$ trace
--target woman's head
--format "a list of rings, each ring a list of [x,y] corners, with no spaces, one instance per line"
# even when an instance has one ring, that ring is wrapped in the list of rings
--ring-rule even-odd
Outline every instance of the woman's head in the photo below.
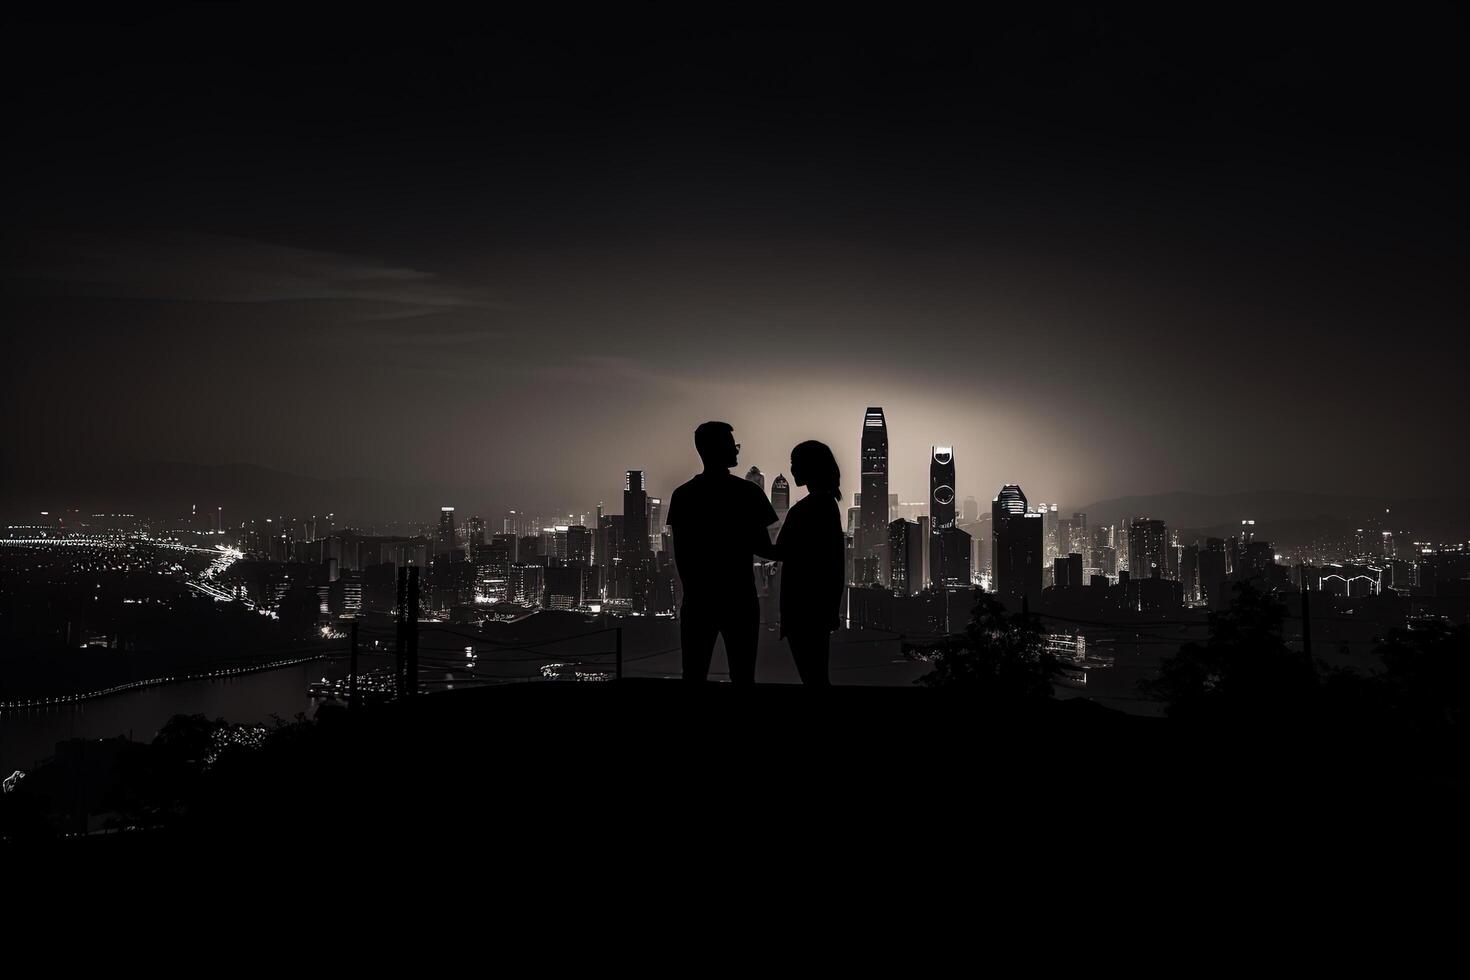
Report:
[[[809,493],[828,495],[837,500],[841,499],[839,467],[831,450],[826,444],[818,441],[806,441],[793,448],[791,455],[791,468],[793,481],[800,486],[806,486]]]

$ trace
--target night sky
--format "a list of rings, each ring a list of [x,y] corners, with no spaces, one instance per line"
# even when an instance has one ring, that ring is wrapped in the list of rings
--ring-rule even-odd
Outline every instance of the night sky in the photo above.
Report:
[[[251,463],[315,477],[373,477],[480,488],[464,509],[620,510],[621,471],[641,467],[663,495],[697,468],[691,430],[706,418],[725,419],[769,481],[802,438],[830,442],[854,491],[863,408],[886,407],[895,491],[905,500],[925,499],[929,444],[955,445],[960,495],[987,501],[1004,481],[1067,507],[1130,493],[1274,489],[1427,496],[1465,491],[1466,225],[1464,25],[1450,13],[1388,21],[1217,8],[1208,20],[1081,13],[1050,18],[875,26],[868,36],[687,24],[508,24],[458,11],[374,20],[367,7],[329,20],[246,6],[101,23],[5,17],[6,207],[1,306],[7,341],[0,459],[9,478],[121,462]]]

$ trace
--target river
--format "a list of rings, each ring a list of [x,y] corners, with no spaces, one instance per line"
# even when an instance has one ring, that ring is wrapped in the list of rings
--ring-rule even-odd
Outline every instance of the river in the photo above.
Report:
[[[16,769],[28,770],[54,753],[56,743],[73,738],[104,738],[122,735],[150,742],[160,727],[175,714],[200,714],[239,723],[270,723],[273,715],[291,721],[298,712],[313,713],[317,704],[306,692],[312,680],[345,676],[346,660],[322,660],[234,676],[180,682],[133,690],[71,704],[0,712],[0,770],[6,775]],[[363,667],[377,666],[376,658],[363,657]]]
[[[72,704],[0,712],[0,777],[16,769],[29,770],[53,754],[57,743],[73,738],[104,738],[122,735],[150,742],[160,727],[175,714],[199,714],[236,723],[271,723],[273,716],[289,721],[299,713],[313,714],[318,704],[307,692],[312,681],[346,677],[347,658],[336,657],[241,675],[181,682],[127,691]],[[854,631],[833,637],[832,679],[835,684],[909,685],[929,667],[902,659],[896,641]],[[1057,688],[1059,698],[1086,696],[1131,713],[1157,714],[1160,706],[1137,699],[1136,680],[1152,672],[1152,657],[1145,663],[1123,654],[1115,666],[1092,672],[1087,690]],[[785,643],[772,634],[762,636],[756,680],[768,683],[798,683]],[[657,654],[640,654],[641,644],[629,644],[628,676],[679,676],[679,653],[661,648]],[[488,678],[533,678],[541,672],[539,663],[482,656],[477,666]],[[425,663],[421,676],[431,690],[469,678]],[[360,660],[362,671],[391,666],[391,657],[365,653]],[[723,676],[723,652],[717,648],[711,676]],[[610,658],[603,656],[598,665],[611,669]]]

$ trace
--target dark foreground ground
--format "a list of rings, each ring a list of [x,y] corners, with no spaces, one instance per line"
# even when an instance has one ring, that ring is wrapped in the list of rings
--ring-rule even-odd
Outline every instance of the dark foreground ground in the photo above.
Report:
[[[960,694],[927,689],[692,686],[662,680],[598,684],[547,683],[458,691],[322,717],[206,773],[168,829],[63,839],[4,848],[11,880],[65,883],[68,904],[35,906],[54,925],[71,921],[59,908],[140,915],[170,936],[233,937],[209,961],[308,940],[314,956],[372,961],[385,950],[520,949],[555,958],[574,947],[641,958],[687,939],[703,949],[700,974],[761,944],[804,943],[864,959],[864,950],[897,946],[904,975],[936,947],[1020,950],[1030,963],[1065,952],[1090,962],[1155,963],[1165,941],[1183,946],[1193,964],[1289,939],[1314,953],[1327,936],[1337,950],[1360,950],[1362,937],[1388,943],[1401,966],[1405,948],[1387,921],[1409,919],[1409,934],[1453,935],[1433,917],[1458,916],[1439,896],[1464,882],[1466,778],[1450,751],[1398,735],[1318,727],[1197,729],[1164,719],[1131,717],[1080,699],[999,710]]]
[[[517,858],[646,847],[662,854],[722,852],[902,853],[911,849],[992,847],[1011,837],[1086,861],[1124,841],[1157,849],[1279,843],[1282,835],[1317,840],[1364,834],[1409,818],[1423,830],[1466,814],[1467,780],[1451,747],[1398,734],[1308,724],[1289,729],[1248,723],[1204,729],[1168,720],[1129,716],[1080,699],[998,709],[956,692],[896,688],[699,685],[637,680],[602,684],[544,683],[439,693],[400,703],[331,712],[258,750],[228,759],[185,790],[188,797],[168,829],[52,844],[115,850],[220,847],[331,854],[405,846],[419,857],[465,849]]]

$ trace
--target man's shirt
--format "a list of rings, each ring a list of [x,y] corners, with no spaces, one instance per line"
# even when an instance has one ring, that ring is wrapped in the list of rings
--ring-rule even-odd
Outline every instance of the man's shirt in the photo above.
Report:
[[[753,576],[754,545],[762,539],[769,543],[768,528],[779,519],[761,487],[728,473],[712,475],[701,473],[673,491],[666,521],[673,530],[676,563],[686,599],[753,597],[756,593]]]

